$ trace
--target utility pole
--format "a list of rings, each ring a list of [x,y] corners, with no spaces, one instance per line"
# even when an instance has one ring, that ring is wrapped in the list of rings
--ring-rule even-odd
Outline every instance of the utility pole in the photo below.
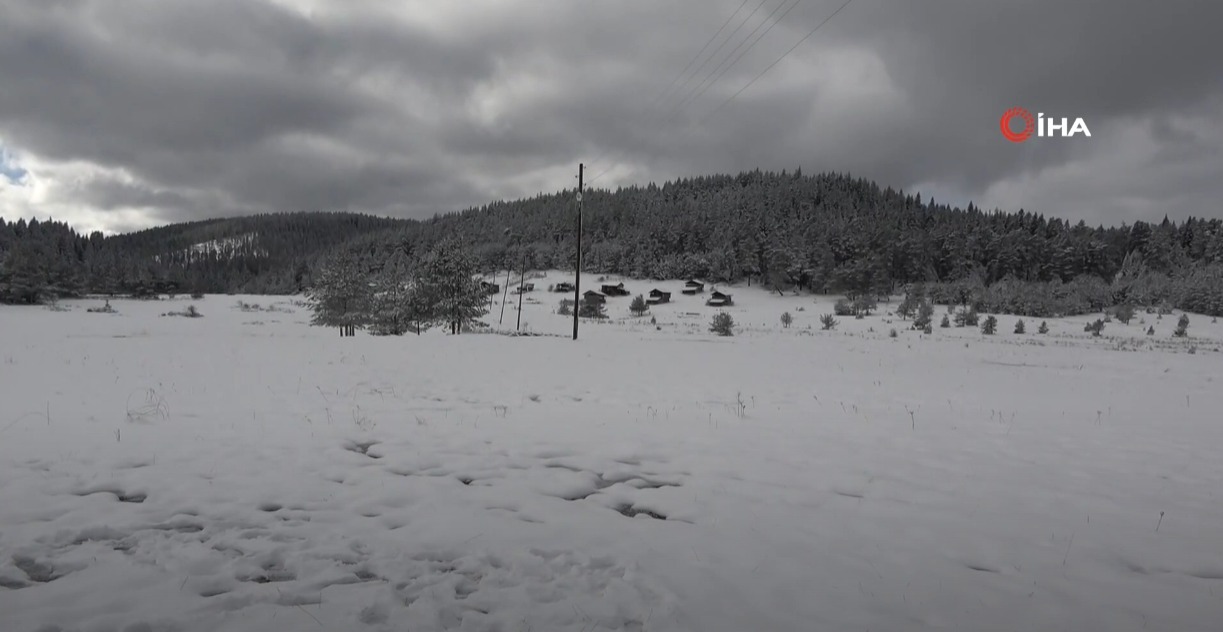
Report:
[[[517,331],[521,332],[521,321],[523,297],[525,282],[525,267],[526,259],[524,250],[522,256],[520,285],[518,291],[519,298],[518,305],[517,327]],[[519,246],[521,250],[521,235],[519,241]]]
[[[580,282],[580,272],[582,264],[582,248],[581,244],[583,228],[582,207],[583,179],[584,165],[579,163],[577,199],[578,216],[577,223],[577,245],[575,275],[575,292],[573,330],[573,340],[578,340],[579,316],[581,303]]]

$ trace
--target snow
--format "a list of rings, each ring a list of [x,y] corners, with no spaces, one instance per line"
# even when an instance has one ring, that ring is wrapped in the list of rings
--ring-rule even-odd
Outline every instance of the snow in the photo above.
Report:
[[[1223,462],[1219,461],[1223,326],[1191,314],[1190,340],[1170,336],[1179,314],[1108,326],[1098,339],[1082,331],[1087,318],[1049,319],[1050,333],[1011,334],[1015,317],[1000,316],[997,336],[953,327],[925,335],[880,312],[821,332],[818,315],[832,311],[833,297],[778,296],[754,287],[734,286],[736,336],[712,336],[704,296],[683,296],[680,282],[625,281],[632,294],[671,288],[672,300],[639,319],[627,315],[631,297],[608,298],[609,323],[582,323],[579,342],[569,341],[572,319],[552,313],[562,296],[545,290],[568,277],[553,271],[524,296],[523,329],[543,336],[445,335],[340,338],[335,330],[307,327],[308,312],[291,298],[210,296],[200,301],[111,301],[118,314],[86,313],[102,301],[65,301],[65,311],[0,306],[0,608],[0,630],[17,632],[137,632],[357,630],[571,631],[1048,630],[1217,630],[1223,614]],[[500,329],[515,329],[517,297],[511,295],[500,326],[500,295],[486,320]],[[203,318],[160,317],[195,303]],[[242,311],[236,301],[263,304],[265,312]],[[795,318],[791,328],[778,324],[787,309]]]
[[[260,247],[251,247],[256,245],[258,240],[258,233],[251,232],[236,236],[211,240],[195,244],[183,249],[180,253],[192,258],[202,255],[232,259],[245,249],[252,249],[251,256],[260,257],[267,257],[267,251]],[[155,256],[154,260],[161,261],[161,256]]]

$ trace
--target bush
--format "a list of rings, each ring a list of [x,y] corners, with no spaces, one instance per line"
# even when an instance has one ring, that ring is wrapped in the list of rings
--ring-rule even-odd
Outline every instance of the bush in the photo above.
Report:
[[[948,315],[944,315],[940,323],[940,327],[945,328],[949,328],[951,325],[950,319]]]
[[[982,325],[982,332],[987,335],[991,335],[995,334],[997,326],[997,319],[993,314],[987,317]]]
[[[643,295],[640,294],[635,296],[629,306],[630,312],[636,316],[640,316],[648,311],[649,307]]]
[[[1149,336],[1153,336],[1155,334],[1155,330],[1153,326],[1150,326],[1147,331],[1147,335]]]
[[[87,308],[87,313],[106,313],[110,314],[117,313],[111,305],[110,306],[109,300],[106,300],[104,306],[100,307],[95,307]]]
[[[604,303],[595,301],[583,301],[580,310],[580,316],[584,318],[605,319],[608,317]]]
[[[1014,329],[1014,333],[1021,335],[1025,333],[1025,324],[1023,320],[1019,319],[1016,323]]]
[[[855,314],[854,304],[847,299],[839,299],[834,305],[834,313],[838,316],[851,316]]]
[[[1187,329],[1189,325],[1189,318],[1187,314],[1182,314],[1179,319],[1177,327],[1172,334],[1177,337],[1187,337]]]
[[[793,321],[792,315],[788,312],[784,312],[781,316],[780,321],[784,328],[788,328],[792,325]]]
[[[889,337],[892,338],[896,338],[898,337],[898,333],[896,329],[892,328],[889,332]]]
[[[190,293],[190,295],[193,300],[203,300],[205,297],[204,293],[198,291]]]
[[[559,304],[557,311],[557,314],[567,316],[572,315],[572,307],[574,303],[572,299],[562,299]]]
[[[934,312],[934,307],[928,302],[922,299],[916,308],[916,315],[914,321],[914,328],[921,330],[929,328]]]
[[[932,334],[933,330],[932,324],[928,323],[924,326],[923,332],[927,334]]]
[[[733,336],[733,329],[735,324],[731,315],[725,312],[720,312],[713,317],[710,328],[710,331],[722,336]]]
[[[977,326],[979,319],[979,315],[975,307],[967,307],[956,312],[954,320],[957,327],[973,326]]]
[[[1126,325],[1130,324],[1131,321],[1135,315],[1135,310],[1133,306],[1128,304],[1123,304],[1115,307],[1114,314],[1116,319]]]
[[[202,315],[197,309],[194,305],[189,305],[185,312],[185,316],[195,318],[202,317]]]
[[[823,314],[820,319],[823,330],[832,330],[839,324],[833,314]]]
[[[856,298],[853,303],[853,309],[856,316],[867,316],[877,309],[877,302],[874,296],[870,295],[863,295]]]
[[[1038,329],[1038,333],[1042,334],[1046,334],[1050,331],[1046,321],[1042,321]]]
[[[1102,319],[1098,319],[1092,323],[1087,324],[1084,329],[1085,332],[1093,333],[1091,334],[1096,337],[1100,336],[1106,325]]]

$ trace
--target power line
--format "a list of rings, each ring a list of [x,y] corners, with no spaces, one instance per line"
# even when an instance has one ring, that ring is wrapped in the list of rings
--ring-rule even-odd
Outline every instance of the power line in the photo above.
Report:
[[[780,57],[759,73],[750,81],[709,113],[697,121],[697,125],[703,124],[746,90],[770,70],[791,54],[800,45],[811,37],[834,17],[850,4],[854,0],[847,0],[826,18],[819,23],[792,46]],[[588,184],[593,182],[606,173],[615,165],[613,164],[591,179]]]
[[[748,23],[751,19],[768,0],[761,0],[754,10],[740,24],[714,51],[701,65],[694,73],[690,80],[696,77],[717,54],[723,47],[733,39],[736,33]],[[681,97],[681,102],[686,100],[690,92]],[[682,104],[677,107],[682,108]]]
[[[769,71],[783,60],[804,42],[811,37],[823,26],[850,4],[854,0],[846,0],[839,8],[818,24],[801,39],[797,42],[779,58],[763,70],[737,92],[704,117],[698,120],[698,124],[703,123],[732,101]]]
[[[791,11],[800,4],[803,0],[795,0],[793,4],[757,38],[750,43],[738,56],[734,56],[751,38],[758,31],[767,24],[769,19],[785,6],[789,0],[783,0],[763,22],[735,49],[731,53],[714,71],[715,75],[711,73],[712,81],[692,99],[686,103],[691,103],[703,96],[706,91],[711,88],[748,52]],[[729,61],[729,66],[725,63]]]
[[[734,67],[745,55],[795,8],[800,4],[803,0],[794,0],[787,10],[762,33],[755,40],[751,40],[752,35],[767,23],[769,19],[785,6],[789,0],[783,0],[763,22],[733,51],[715,70],[716,76],[711,73],[713,80],[696,94],[694,98],[681,105],[681,110],[684,105],[693,103],[720,81],[722,77]],[[647,166],[657,157],[658,152],[653,152],[646,161]],[[735,52],[750,40],[752,42],[735,57]],[[727,60],[731,63],[726,64]]]
[[[727,37],[705,60],[684,83],[685,86],[698,76],[705,67],[715,58],[725,45],[729,43],[735,36],[769,0],[762,0],[755,8]],[[690,102],[695,91],[705,84],[705,80],[703,80],[691,90],[684,92],[680,99],[680,103],[671,107],[666,111],[662,113],[664,117],[663,123],[669,123],[673,120],[673,116],[682,111],[685,105]],[[761,27],[758,26],[734,49],[705,78],[707,80],[709,76],[713,75],[726,59],[728,59],[741,47],[743,43],[748,41],[755,32]],[[640,140],[629,147],[629,149],[616,152],[615,157],[618,159],[637,147],[644,141]],[[611,165],[601,171],[596,177],[591,179],[592,183],[617,164],[614,160]],[[700,92],[696,94],[697,99],[708,90],[708,86]],[[742,10],[742,4],[739,9],[731,16],[737,15],[739,10]],[[768,17],[766,17],[761,26],[768,22]],[[606,150],[601,156],[606,155]],[[679,89],[683,92],[683,86]],[[592,162],[594,165],[598,160]],[[653,117],[649,122],[653,122]],[[783,0],[783,3],[788,0]]]
[[[672,89],[722,32],[750,0],[744,0],[737,9],[729,16],[716,33],[707,40],[705,44],[663,91],[656,96],[643,110],[647,112],[651,109],[659,105],[664,101],[663,97],[669,93]],[[593,160],[591,164],[595,164],[605,156],[611,149],[607,148],[600,155]]]
[[[743,8],[751,0],[744,0],[739,6],[734,13],[732,13],[722,25],[718,31],[708,40],[702,48],[692,60],[686,65],[684,69],[671,83],[666,90],[664,90],[663,94],[666,94],[678,82],[679,78],[683,76],[688,70],[701,56],[708,48],[713,42],[722,32],[729,24],[733,19]],[[710,57],[711,59],[713,55],[716,55],[717,49],[713,52]],[[659,101],[659,106],[663,101]],[[734,30],[737,31],[739,27]],[[689,81],[692,80],[690,76]],[[649,106],[653,108],[653,105]],[[733,31],[732,34],[733,37]]]

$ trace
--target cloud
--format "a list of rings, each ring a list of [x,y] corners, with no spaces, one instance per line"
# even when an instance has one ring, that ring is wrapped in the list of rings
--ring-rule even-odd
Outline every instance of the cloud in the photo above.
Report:
[[[896,2],[857,0],[732,101],[733,96],[842,3],[834,0],[781,0],[572,3],[540,0],[388,3],[372,0],[128,0],[121,11],[103,0],[7,0],[0,9],[0,136],[21,158],[25,185],[0,177],[0,215],[62,218],[92,228],[115,230],[222,215],[304,210],[349,210],[414,217],[573,186],[577,162],[586,162],[599,188],[754,168],[846,171],[952,203],[1019,209],[1099,223],[1222,216],[1223,122],[1223,42],[1211,29],[1223,21],[1223,7],[1204,2],[1166,6],[1141,0]],[[1087,121],[1093,137],[1006,142],[997,131],[999,117],[1011,106]],[[730,24],[689,69],[700,72],[672,81],[722,24]],[[786,14],[774,28],[764,18]],[[754,28],[758,43],[742,43]]]

